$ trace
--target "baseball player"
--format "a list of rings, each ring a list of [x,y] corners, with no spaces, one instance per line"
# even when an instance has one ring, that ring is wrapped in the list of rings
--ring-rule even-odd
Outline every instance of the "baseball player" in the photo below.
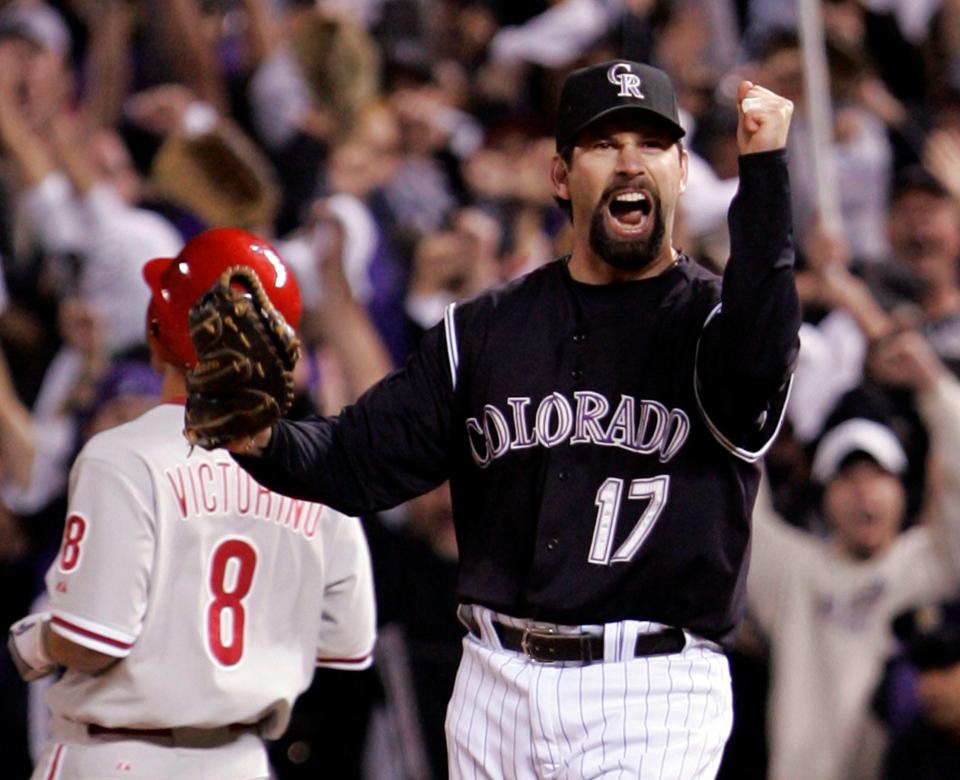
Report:
[[[216,228],[191,239],[178,257],[150,260],[143,272],[153,294],[148,311],[148,339],[156,362],[163,365],[163,403],[137,419],[94,437],[81,452],[71,472],[67,515],[61,550],[46,576],[50,615],[31,615],[12,627],[11,643],[28,678],[60,665],[67,669],[49,693],[52,738],[33,775],[38,780],[77,778],[267,778],[270,774],[263,738],[277,738],[285,729],[293,701],[310,683],[315,665],[361,670],[371,663],[375,618],[369,553],[359,523],[321,505],[279,495],[255,483],[223,450],[191,449],[182,436],[186,369],[197,360],[188,333],[188,309],[226,267],[241,264],[254,269],[273,304],[295,325],[301,306],[296,282],[270,245],[243,231]]]
[[[630,778],[687,780],[714,777],[731,724],[730,671],[723,651],[742,613],[751,511],[758,485],[757,462],[779,430],[798,344],[799,308],[794,282],[785,148],[792,103],[746,80],[739,85],[740,187],[729,213],[731,253],[722,281],[672,245],[677,202],[686,184],[687,164],[673,86],[664,71],[620,59],[574,71],[565,81],[560,98],[552,176],[554,193],[573,218],[573,253],[469,302],[451,305],[402,370],[387,377],[338,417],[286,422],[229,444],[236,457],[257,479],[288,495],[323,501],[352,514],[388,507],[450,479],[459,555],[459,613],[468,630],[446,724],[452,778]]]

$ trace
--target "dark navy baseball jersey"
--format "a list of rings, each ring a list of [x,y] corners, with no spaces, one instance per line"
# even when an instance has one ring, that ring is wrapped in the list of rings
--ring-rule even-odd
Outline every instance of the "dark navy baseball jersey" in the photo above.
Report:
[[[322,501],[352,515],[387,508],[450,479],[459,552],[458,598],[513,615],[569,624],[594,624],[632,618],[677,625],[714,640],[725,642],[740,616],[750,532],[750,516],[760,474],[755,464],[779,429],[798,345],[799,309],[793,275],[788,182],[782,151],[742,157],[740,190],[730,209],[731,255],[722,280],[682,254],[667,272],[646,280],[594,286],[573,280],[564,257],[473,300],[448,308],[444,321],[428,333],[405,367],[384,379],[338,417],[279,423],[264,458],[237,458],[263,485],[299,497]]]

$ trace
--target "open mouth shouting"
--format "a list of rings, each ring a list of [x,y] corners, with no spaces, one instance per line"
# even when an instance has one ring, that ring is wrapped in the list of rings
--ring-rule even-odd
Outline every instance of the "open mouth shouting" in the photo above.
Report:
[[[626,238],[632,239],[644,237],[650,233],[653,222],[654,203],[652,197],[646,189],[630,189],[617,192],[608,201],[607,210],[609,217],[608,223],[614,232]]]
[[[593,215],[590,233],[590,245],[599,256],[618,268],[640,270],[655,262],[662,246],[665,228],[656,194],[649,188],[635,185],[626,187],[622,181],[605,193]]]

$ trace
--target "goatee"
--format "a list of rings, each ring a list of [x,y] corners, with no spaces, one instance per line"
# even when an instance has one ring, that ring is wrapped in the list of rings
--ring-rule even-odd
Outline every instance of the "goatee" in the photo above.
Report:
[[[656,260],[661,251],[665,234],[665,225],[658,205],[654,206],[653,215],[654,223],[650,233],[646,238],[626,239],[614,237],[608,232],[604,218],[605,204],[601,204],[594,212],[590,222],[589,241],[591,249],[606,262],[620,270],[637,271],[646,268]]]

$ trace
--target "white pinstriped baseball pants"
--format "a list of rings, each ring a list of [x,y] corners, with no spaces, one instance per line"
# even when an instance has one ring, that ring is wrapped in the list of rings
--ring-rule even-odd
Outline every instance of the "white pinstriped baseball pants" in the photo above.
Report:
[[[445,720],[451,780],[585,780],[589,778],[656,780],[712,780],[716,776],[732,723],[732,695],[727,657],[695,637],[679,654],[633,658],[623,650],[634,646],[638,631],[652,631],[658,625],[633,621],[609,624],[605,631],[605,662],[574,666],[537,663],[518,653],[501,649],[491,624],[489,610],[473,608],[484,638],[464,637],[463,656]]]

